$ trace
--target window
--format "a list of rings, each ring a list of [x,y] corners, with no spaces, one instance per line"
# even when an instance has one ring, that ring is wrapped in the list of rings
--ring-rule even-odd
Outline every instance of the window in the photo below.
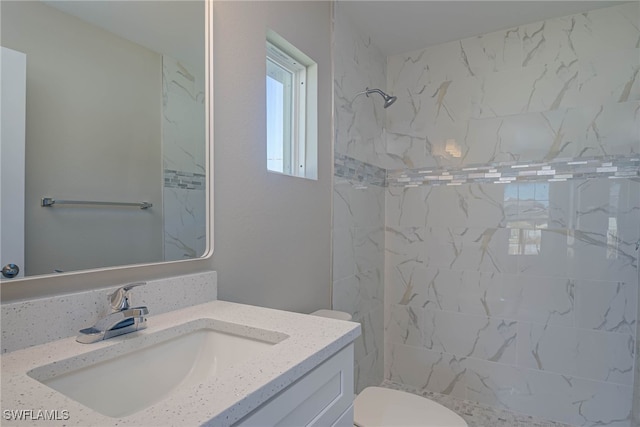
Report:
[[[266,53],[266,81],[267,167],[269,171],[295,176],[317,179],[317,67],[314,62],[275,33],[269,32],[267,36]]]

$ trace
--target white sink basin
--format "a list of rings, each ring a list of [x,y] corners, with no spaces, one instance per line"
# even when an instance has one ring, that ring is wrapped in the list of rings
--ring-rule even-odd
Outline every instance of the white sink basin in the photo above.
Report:
[[[121,417],[130,415],[167,397],[177,388],[189,387],[216,376],[227,368],[244,362],[286,338],[286,334],[207,319],[202,319],[152,334],[135,336],[120,343],[72,358],[39,367],[28,372],[29,376],[94,410],[110,417]]]

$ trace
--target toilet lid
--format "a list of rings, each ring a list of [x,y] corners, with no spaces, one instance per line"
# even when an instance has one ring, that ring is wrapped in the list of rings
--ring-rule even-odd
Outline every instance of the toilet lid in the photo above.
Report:
[[[365,427],[383,426],[410,427],[418,426],[425,427],[467,427],[467,423],[458,415],[449,409],[433,401],[423,397],[401,391],[378,387],[367,387],[354,399],[354,422],[356,426]]]

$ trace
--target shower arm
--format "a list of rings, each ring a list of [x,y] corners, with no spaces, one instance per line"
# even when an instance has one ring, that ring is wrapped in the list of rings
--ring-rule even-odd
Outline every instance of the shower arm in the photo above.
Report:
[[[369,95],[373,93],[377,93],[383,97],[384,101],[384,108],[387,108],[393,104],[397,99],[397,97],[388,95],[386,93],[379,89],[370,89],[367,87],[365,91],[356,94],[353,100],[359,96],[359,95],[364,94],[368,97],[369,97]]]

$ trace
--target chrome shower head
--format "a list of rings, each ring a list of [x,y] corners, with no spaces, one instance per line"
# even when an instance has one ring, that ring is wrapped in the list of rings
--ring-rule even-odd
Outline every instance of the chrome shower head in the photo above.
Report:
[[[397,97],[395,96],[391,96],[387,94],[379,89],[372,89],[366,88],[365,92],[361,92],[356,95],[357,96],[361,94],[366,94],[367,98],[369,95],[373,93],[377,93],[381,95],[382,96],[384,100],[384,104],[383,106],[385,109],[392,105],[397,99]]]

